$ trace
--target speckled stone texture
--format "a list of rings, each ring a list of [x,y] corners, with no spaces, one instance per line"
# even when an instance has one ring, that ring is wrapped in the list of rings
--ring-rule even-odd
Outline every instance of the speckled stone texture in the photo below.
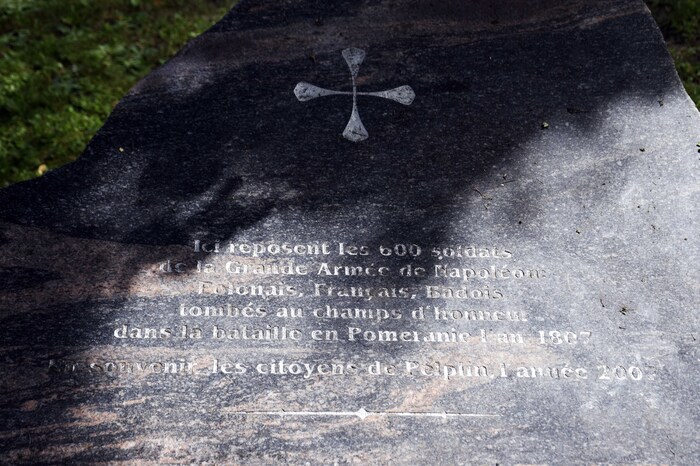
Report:
[[[101,463],[294,464],[621,463],[698,464],[698,179],[700,116],[683,89],[656,25],[642,2],[635,0],[453,0],[281,1],[243,0],[224,19],[135,86],[123,99],[77,162],[0,192],[0,463]],[[347,61],[356,60],[356,106],[367,135],[351,117],[353,84]],[[327,95],[305,85],[293,93],[299,82],[346,93]],[[361,94],[397,89],[394,99]]]

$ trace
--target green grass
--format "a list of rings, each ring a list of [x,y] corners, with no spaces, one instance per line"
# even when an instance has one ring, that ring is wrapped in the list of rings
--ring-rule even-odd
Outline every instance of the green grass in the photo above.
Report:
[[[236,0],[0,0],[0,187],[31,178],[75,159],[101,125],[117,102],[136,81],[173,55],[191,38],[196,36],[218,20]],[[700,0],[646,0],[663,32],[689,94],[700,106]]]
[[[669,50],[675,61],[677,70],[683,82],[688,93],[700,109],[700,0],[645,0],[663,33]]]
[[[234,0],[0,0],[0,187],[33,177],[75,159],[106,118],[116,103],[137,80],[170,57],[188,41],[213,24],[229,10]]]

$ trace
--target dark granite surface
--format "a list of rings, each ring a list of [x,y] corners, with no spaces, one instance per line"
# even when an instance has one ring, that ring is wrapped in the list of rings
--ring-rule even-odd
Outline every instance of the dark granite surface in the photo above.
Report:
[[[641,1],[246,1],[128,92],[78,162],[0,191],[0,414],[0,460],[5,463],[109,462],[346,464],[351,463],[698,463],[698,444],[698,150],[700,117],[679,81],[658,29]],[[356,143],[341,134],[351,118],[353,81],[342,51],[353,48],[366,52],[355,77],[357,109],[369,137]],[[345,93],[300,101],[294,91],[299,82]],[[410,86],[394,99],[361,95]]]

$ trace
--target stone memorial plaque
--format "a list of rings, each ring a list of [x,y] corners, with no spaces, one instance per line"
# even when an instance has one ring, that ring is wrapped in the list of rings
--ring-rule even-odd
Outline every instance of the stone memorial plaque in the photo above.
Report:
[[[643,3],[637,0],[394,1],[242,1],[220,22],[135,86],[122,100],[78,161],[37,179],[0,190],[0,357],[2,372],[1,462],[10,463],[142,462],[228,464],[639,463],[698,464],[698,440],[698,151],[700,116],[681,86],[658,29]]]

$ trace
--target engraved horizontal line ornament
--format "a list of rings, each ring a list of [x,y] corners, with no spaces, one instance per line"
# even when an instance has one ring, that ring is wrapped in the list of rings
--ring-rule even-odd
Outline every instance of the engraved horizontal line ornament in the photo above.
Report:
[[[264,416],[278,416],[282,417],[289,416],[297,416],[320,417],[326,416],[343,417],[356,417],[362,420],[368,417],[376,416],[383,417],[404,417],[427,418],[440,418],[444,419],[451,418],[495,418],[501,416],[497,414],[468,413],[450,412],[409,412],[377,411],[368,411],[363,408],[356,411],[288,411],[284,410],[274,411],[239,411],[229,412],[229,414],[236,414]]]
[[[356,48],[343,49],[342,54],[350,70],[353,91],[338,91],[327,89],[302,81],[295,86],[294,93],[298,100],[302,102],[308,101],[316,98],[335,95],[352,95],[353,101],[351,116],[342,134],[347,139],[353,142],[359,142],[367,139],[369,135],[360,117],[357,102],[357,96],[370,96],[388,99],[404,105],[411,105],[415,98],[415,93],[410,86],[405,85],[389,90],[373,92],[357,92],[356,80],[360,65],[364,60],[366,51]]]

